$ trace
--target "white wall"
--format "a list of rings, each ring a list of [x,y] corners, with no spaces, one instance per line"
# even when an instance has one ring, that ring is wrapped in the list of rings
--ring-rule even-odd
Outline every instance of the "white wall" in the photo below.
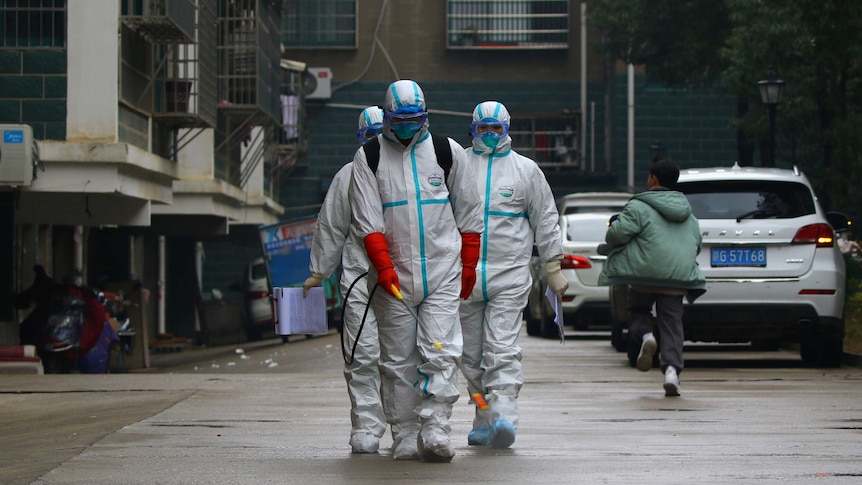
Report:
[[[68,19],[67,36],[68,93],[67,98],[67,140],[113,143],[118,142],[118,112],[119,4],[116,0],[68,1],[67,12]]]

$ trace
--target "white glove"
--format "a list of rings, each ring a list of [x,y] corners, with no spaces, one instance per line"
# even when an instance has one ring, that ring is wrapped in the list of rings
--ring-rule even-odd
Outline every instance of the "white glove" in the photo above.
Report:
[[[561,265],[560,261],[551,261],[546,263],[545,268],[547,276],[547,284],[550,290],[562,298],[569,286],[567,278],[561,274]]]
[[[308,290],[313,287],[317,287],[321,285],[323,279],[324,279],[323,275],[315,272],[312,272],[310,277],[306,279],[303,285],[303,297],[307,296]]]

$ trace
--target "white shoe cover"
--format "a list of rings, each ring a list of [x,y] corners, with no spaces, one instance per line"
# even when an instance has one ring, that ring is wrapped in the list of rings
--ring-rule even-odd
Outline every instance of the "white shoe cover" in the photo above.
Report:
[[[394,438],[392,455],[395,460],[416,460],[420,459],[418,448],[418,431],[413,430],[402,433]]]
[[[450,462],[455,454],[450,441],[448,434],[438,427],[434,426],[424,426],[419,434],[418,443],[418,450],[422,459],[429,462]]]
[[[351,435],[350,442],[352,453],[358,454],[365,453],[377,453],[379,448],[379,438],[371,433],[363,432],[358,432]]]

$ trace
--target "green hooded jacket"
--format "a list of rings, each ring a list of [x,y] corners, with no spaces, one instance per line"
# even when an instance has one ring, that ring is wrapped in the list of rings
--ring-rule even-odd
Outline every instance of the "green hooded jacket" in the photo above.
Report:
[[[683,193],[657,187],[633,196],[607,231],[605,241],[611,248],[599,279],[599,284],[605,285],[618,284],[634,284],[690,290],[688,294],[690,302],[705,292],[705,280],[696,262],[696,257],[700,250],[702,240],[697,219],[692,214],[691,207]]]

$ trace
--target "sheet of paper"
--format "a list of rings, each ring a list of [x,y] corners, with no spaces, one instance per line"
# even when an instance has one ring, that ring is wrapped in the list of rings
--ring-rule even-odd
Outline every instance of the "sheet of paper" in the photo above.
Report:
[[[561,299],[549,288],[547,288],[545,295],[555,313],[555,317],[554,321],[558,328],[559,335],[562,343],[565,343],[564,323],[562,305]]]
[[[307,296],[303,297],[303,289],[299,287],[277,287],[272,289],[275,308],[275,330],[278,335],[317,334],[323,334],[328,333],[325,296],[323,287],[310,288]]]

